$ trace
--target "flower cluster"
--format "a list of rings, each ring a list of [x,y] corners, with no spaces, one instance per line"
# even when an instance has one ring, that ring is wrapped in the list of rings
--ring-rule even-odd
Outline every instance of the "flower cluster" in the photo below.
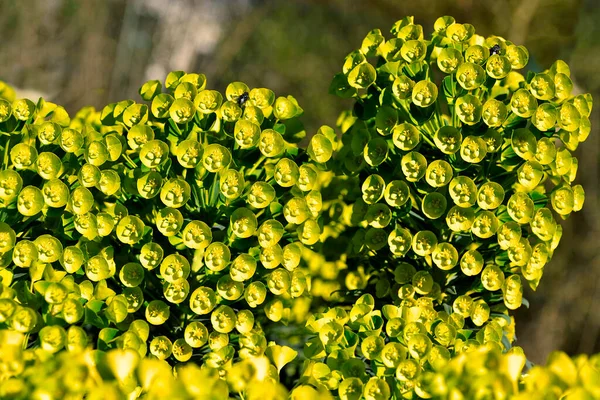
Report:
[[[207,88],[205,75],[174,70],[163,81],[147,81],[140,89],[141,101],[125,100],[97,110],[85,108],[72,118],[59,104],[16,98],[13,89],[0,81],[0,145],[3,155],[0,179],[0,398],[177,398],[312,399],[371,400],[431,398],[553,398],[565,395],[585,399],[600,395],[598,357],[572,359],[555,352],[544,367],[525,369],[525,354],[515,343],[515,325],[510,312],[524,304],[523,281],[535,289],[562,236],[559,220],[583,208],[584,189],[575,183],[578,163],[572,153],[590,134],[591,95],[574,95],[568,66],[559,60],[544,72],[520,74],[530,58],[526,49],[499,37],[479,37],[471,26],[447,17],[439,18],[429,39],[409,16],[395,23],[387,40],[379,30],[370,31],[359,49],[349,54],[329,90],[356,103],[338,119],[341,136],[328,126],[321,127],[302,149],[299,144],[306,134],[299,120],[303,110],[293,96],[277,97],[271,90],[234,82],[223,93]]]
[[[227,380],[222,380],[216,369],[202,368],[193,363],[183,365],[174,372],[164,360],[148,357],[142,357],[137,351],[130,349],[114,349],[104,352],[89,350],[74,350],[54,354],[39,354],[33,361],[22,350],[23,334],[12,331],[0,330],[0,352],[3,356],[0,362],[3,375],[8,372],[19,373],[19,377],[4,379],[0,384],[0,397],[4,399],[103,399],[114,400],[137,397],[143,393],[145,399],[162,399],[166,398],[189,399],[225,399],[243,391],[248,399],[258,399],[263,398],[264,393],[271,393],[274,399],[285,399],[286,389],[276,381],[277,371],[272,369],[273,365],[281,365],[280,351],[273,346],[267,355],[236,362],[231,368]]]
[[[375,309],[375,299],[371,294],[365,294],[359,298],[349,311],[341,307],[334,307],[322,313],[314,313],[305,324],[312,335],[305,345],[303,354],[309,360],[300,383],[335,391],[341,399],[358,399],[361,394],[368,399],[404,398],[415,393],[420,396],[425,392],[421,376],[441,371],[448,362],[460,354],[470,352],[482,346],[499,351],[505,350],[503,342],[508,340],[505,331],[510,329],[511,320],[500,313],[475,333],[465,328],[465,319],[461,313],[436,312],[430,299],[423,297],[413,307],[385,304],[381,310]],[[523,353],[519,347],[513,347],[510,352]]]
[[[315,143],[307,154],[295,144],[304,132],[297,118],[303,111],[292,96],[276,98],[272,91],[235,82],[227,87],[225,95],[207,88],[204,75],[173,72],[166,77],[164,93],[160,81],[146,82],[139,93],[150,104],[125,101],[108,105],[100,112],[84,108],[72,121],[62,107],[41,100],[36,104],[28,100],[1,100],[4,162],[0,177],[0,248],[3,283],[0,304],[0,324],[28,336],[28,343],[53,353],[66,349],[80,349],[95,341],[100,349],[130,349],[175,363],[191,360],[218,369],[235,359],[262,356],[268,348],[263,324],[288,321],[294,300],[306,295],[307,279],[299,268],[303,246],[313,246],[320,238],[319,217],[322,205],[319,189],[319,166],[328,151],[324,143]]]
[[[523,303],[523,280],[535,289],[561,237],[562,229],[557,220],[581,209],[584,201],[583,187],[574,184],[578,163],[572,152],[590,133],[591,95],[573,95],[569,67],[559,60],[546,71],[524,75],[517,71],[527,66],[528,51],[502,38],[477,36],[471,25],[457,23],[450,16],[436,20],[432,38],[425,40],[422,27],[409,18],[398,21],[392,29],[393,38],[386,40],[379,30],[370,31],[360,49],[348,54],[342,72],[333,81],[331,90],[342,97],[353,97],[356,101],[352,113],[344,113],[338,122],[343,132],[341,148],[335,156],[339,173],[348,176],[359,189],[342,196],[334,190],[331,208],[333,231],[341,225],[348,243],[345,254],[350,260],[349,270],[363,268],[380,295],[398,301],[410,301],[423,296],[449,304],[465,296],[474,301],[485,301],[490,307],[501,303],[512,311]]]

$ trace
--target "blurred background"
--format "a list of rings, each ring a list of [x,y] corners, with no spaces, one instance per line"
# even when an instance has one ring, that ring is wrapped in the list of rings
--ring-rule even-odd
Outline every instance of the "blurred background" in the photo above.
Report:
[[[349,104],[326,93],[330,80],[341,68],[345,55],[359,46],[368,31],[377,27],[388,33],[394,21],[411,14],[429,35],[436,17],[452,14],[459,22],[472,23],[480,35],[496,34],[527,47],[531,56],[529,68],[537,72],[548,68],[555,59],[563,59],[570,65],[577,92],[591,92],[598,103],[592,112],[592,135],[578,150],[579,180],[586,190],[586,204],[582,212],[574,215],[565,223],[563,239],[537,291],[526,293],[532,307],[517,312],[517,342],[533,362],[543,362],[552,349],[562,349],[571,354],[600,352],[600,207],[599,178],[600,142],[598,135],[600,112],[600,0],[425,0],[418,2],[404,2],[396,0],[13,0],[0,0],[0,79],[18,87],[18,96],[36,99],[40,96],[63,105],[72,113],[84,106],[102,107],[107,103],[137,96],[138,88],[148,79],[163,79],[171,69],[206,73],[209,87],[224,90],[229,81],[242,80],[252,87],[269,87],[279,94],[293,94],[305,110],[304,122],[310,134],[323,124],[335,125],[337,114]]]

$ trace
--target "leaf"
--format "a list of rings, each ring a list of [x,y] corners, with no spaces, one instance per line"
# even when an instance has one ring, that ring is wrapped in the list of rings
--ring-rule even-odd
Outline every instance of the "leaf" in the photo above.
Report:
[[[285,136],[286,129],[286,125],[281,123],[280,123],[273,125],[273,130],[274,130],[279,133],[283,136]]]
[[[115,295],[115,292],[107,286],[106,280],[100,280],[96,285],[94,291],[94,298],[98,300],[104,300],[110,297]]]
[[[45,270],[48,264],[43,263],[39,262],[34,262],[30,268],[29,269],[30,278],[32,282],[35,282],[41,280],[43,276]]]
[[[358,90],[350,85],[346,76],[342,73],[337,73],[334,77],[329,87],[329,94],[335,95],[341,98],[350,98],[355,96]]]
[[[104,305],[104,303],[103,301],[95,300],[91,300],[86,303],[86,307],[94,312],[100,312],[100,311]]]
[[[45,293],[48,287],[50,286],[51,282],[45,281],[39,281],[34,283],[34,288],[36,292],[43,296]]]
[[[105,323],[99,315],[91,309],[86,307],[85,310],[84,324],[91,325],[97,328],[102,328],[106,325]]]
[[[282,204],[281,204],[278,202],[272,202],[269,206],[269,212],[271,216],[274,216],[279,214],[282,212],[283,208]]]
[[[106,317],[110,321],[116,324],[123,322],[126,318],[128,314],[128,306],[126,300],[122,297],[120,297],[124,295],[120,295],[112,298],[112,300],[104,311]]]
[[[93,297],[94,287],[91,281],[87,280],[85,280],[79,284],[79,288],[81,292],[81,297],[84,299],[89,300]]]
[[[265,350],[265,354],[277,368],[279,373],[286,364],[287,364],[295,359],[298,353],[290,347],[286,346],[276,345],[272,345]]]
[[[304,346],[303,351],[304,356],[309,359],[318,359],[326,356],[325,350],[319,338],[315,337],[307,341]]]
[[[293,96],[289,95],[288,94],[287,99],[290,100],[296,107],[296,113],[294,117],[298,117],[302,115],[304,112],[304,111],[300,106],[298,102]]]
[[[2,285],[7,286],[7,287],[11,285],[13,277],[13,273],[7,269],[2,268],[4,269],[0,269],[0,281]]]
[[[294,117],[293,118],[282,121],[285,126],[285,132],[284,139],[291,143],[298,143],[303,140],[306,136],[306,132],[304,127],[298,118]]]
[[[106,125],[113,125],[115,124],[115,120],[113,114],[114,111],[117,104],[115,103],[111,103],[104,107],[101,113],[100,119],[103,124]]]
[[[118,380],[122,381],[134,372],[140,360],[140,356],[136,351],[129,349],[115,349],[108,352],[106,356],[106,361],[110,369]]]
[[[97,348],[103,351],[110,349],[110,343],[114,341],[117,336],[121,332],[117,329],[113,328],[105,328],[100,331],[98,335]]]
[[[146,321],[142,320],[134,320],[130,325],[128,330],[135,333],[141,340],[145,342],[148,339],[149,335],[149,325]]]

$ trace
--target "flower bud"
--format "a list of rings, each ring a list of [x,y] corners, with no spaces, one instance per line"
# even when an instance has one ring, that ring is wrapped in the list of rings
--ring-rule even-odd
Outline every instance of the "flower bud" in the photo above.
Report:
[[[471,90],[475,89],[479,87],[485,82],[486,78],[486,74],[484,70],[480,65],[468,62],[460,65],[460,66],[456,72],[456,77],[459,84],[466,90]]]
[[[433,187],[441,187],[447,185],[451,181],[453,174],[453,170],[450,164],[443,160],[436,160],[429,164],[426,171],[425,178],[428,184]]]
[[[411,97],[415,83],[406,75],[401,74],[397,76],[392,85],[392,92],[393,96],[399,100],[407,99]]]
[[[511,63],[508,57],[497,54],[492,54],[488,59],[486,63],[486,71],[489,76],[493,78],[498,80],[503,78],[507,76],[511,70]]]
[[[386,187],[385,182],[381,176],[374,174],[366,178],[362,185],[362,197],[366,204],[373,204],[378,202],[383,196],[385,188]]]
[[[282,187],[291,187],[295,185],[299,177],[299,169],[296,163],[292,160],[287,158],[282,158],[275,166],[274,177],[278,185]]]
[[[467,94],[460,97],[456,100],[455,107],[455,112],[458,117],[460,121],[467,125],[473,125],[479,122],[482,116],[482,108],[481,101],[477,97]]]
[[[184,339],[191,347],[195,348],[199,348],[203,346],[207,343],[209,334],[207,329],[205,325],[201,322],[197,321],[193,321],[186,326],[184,333]]]
[[[561,215],[566,215],[570,214],[573,210],[575,205],[575,201],[574,193],[571,187],[567,185],[564,185],[557,188],[551,193],[550,198],[552,206],[555,212]]]
[[[456,153],[459,149],[462,142],[462,136],[459,130],[454,127],[450,126],[443,126],[438,130],[434,136],[434,142],[437,148],[438,148],[445,154],[452,154]]]
[[[122,242],[126,244],[134,244],[138,242],[143,237],[144,231],[145,226],[141,219],[135,216],[126,216],[120,220],[116,228],[116,232],[118,239]]]
[[[458,253],[456,249],[452,244],[448,243],[438,243],[435,247],[432,254],[432,259],[435,264],[439,268],[443,270],[449,270],[453,268],[458,262]]]
[[[427,218],[434,220],[441,217],[445,213],[447,206],[447,200],[445,196],[438,192],[430,192],[423,198],[421,206],[422,211]]]
[[[212,288],[201,286],[194,290],[190,296],[190,308],[195,314],[200,315],[205,315],[210,313],[216,307],[217,303],[217,298],[215,293]]]
[[[16,169],[20,170],[29,168],[35,165],[38,155],[38,151],[33,147],[25,143],[19,143],[10,149],[10,158],[12,162]]]
[[[217,272],[221,271],[226,268],[230,261],[231,257],[231,253],[229,248],[224,244],[220,242],[212,242],[206,249],[204,253],[204,263],[209,270]]]
[[[437,64],[439,69],[443,72],[447,74],[451,74],[455,72],[463,62],[463,57],[461,53],[457,50],[448,46],[447,48],[443,48],[437,58]]]
[[[242,282],[238,282],[232,279],[231,275],[224,275],[219,278],[216,285],[217,293],[221,298],[230,301],[235,301],[239,299],[242,295],[244,291],[244,285]]]
[[[507,117],[508,112],[506,106],[502,102],[495,99],[488,99],[484,104],[482,110],[482,117],[484,122],[490,127],[500,127]]]
[[[162,247],[156,243],[151,242],[143,245],[140,252],[140,262],[145,269],[151,270],[155,268],[162,262],[164,254]]]
[[[469,250],[464,253],[460,260],[460,266],[463,273],[468,276],[475,276],[479,274],[482,270],[484,265],[484,260],[482,255],[476,250]]]
[[[221,106],[223,102],[223,98],[221,93],[217,91],[213,90],[205,90],[207,89],[199,91],[194,98],[193,103],[198,111],[203,114],[210,114],[216,112]]]
[[[136,151],[140,151],[143,146],[147,143],[154,140],[154,132],[149,126],[143,125],[136,125],[130,129],[127,135],[127,141],[128,145],[132,150]]]
[[[411,182],[415,182],[421,179],[425,175],[427,167],[427,161],[425,157],[421,154],[415,151],[411,151],[403,156],[401,160],[401,165],[402,171],[405,176],[407,181]]]
[[[499,224],[498,218],[492,212],[488,211],[481,211],[475,219],[471,228],[472,233],[476,236],[483,239],[487,239],[493,236],[497,232]]]
[[[394,127],[392,131],[393,135],[393,142],[395,146],[401,150],[405,151],[409,151],[413,149],[420,141],[420,133],[418,129],[413,125],[409,123],[402,123]]]
[[[453,206],[448,212],[446,216],[446,222],[448,226],[452,231],[457,232],[466,231],[470,230],[472,225],[475,218],[475,211],[470,207],[465,207]]]
[[[420,107],[427,107],[433,104],[437,100],[438,92],[438,88],[433,82],[429,81],[421,81],[416,83],[412,91],[412,100],[414,104]]]

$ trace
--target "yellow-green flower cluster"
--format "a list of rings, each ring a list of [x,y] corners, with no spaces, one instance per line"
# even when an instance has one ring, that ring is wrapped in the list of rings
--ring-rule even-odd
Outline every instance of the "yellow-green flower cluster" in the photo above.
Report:
[[[174,70],[163,81],[147,81],[140,90],[141,101],[127,100],[108,105],[100,111],[85,107],[73,119],[59,104],[17,98],[14,89],[0,81],[0,368],[0,398],[16,399],[147,398],[337,399],[341,400],[599,398],[600,359],[552,354],[547,365],[530,368],[521,349],[513,345],[516,330],[510,312],[524,304],[523,284],[536,287],[562,236],[559,220],[583,208],[584,190],[575,183],[578,163],[572,153],[590,134],[591,95],[574,95],[568,66],[560,60],[544,71],[521,73],[530,58],[527,49],[497,36],[477,36],[473,27],[445,16],[436,20],[432,37],[425,38],[422,27],[409,16],[395,23],[388,39],[378,30],[369,31],[360,48],[347,56],[329,91],[356,103],[337,120],[342,135],[323,125],[310,139],[305,150],[298,146],[306,134],[299,120],[303,110],[292,96],[277,97],[273,91],[234,81],[222,92],[208,88],[205,75]]]
[[[436,344],[401,349],[393,342],[381,345],[375,336],[364,345],[364,350],[355,344],[351,346],[366,354],[373,366],[373,376],[366,372],[372,370],[358,358],[347,359],[348,350],[331,353],[326,363],[310,360],[306,372],[291,393],[277,381],[277,367],[283,358],[275,345],[263,356],[234,363],[225,380],[214,369],[200,368],[192,363],[172,367],[163,360],[141,356],[133,350],[114,349],[109,351],[75,350],[53,354],[43,350],[23,350],[24,335],[13,331],[0,330],[0,367],[3,377],[0,381],[0,397],[8,399],[67,398],[108,399],[139,398],[218,399],[235,398],[240,395],[247,399],[299,400],[338,399],[436,398],[440,399],[501,398],[511,399],[558,398],[592,400],[600,395],[600,355],[569,357],[561,352],[553,352],[545,365],[527,367],[525,357],[517,347],[504,354],[493,345],[465,346],[462,351],[451,358]],[[332,318],[328,324],[348,317],[331,309],[328,318]],[[413,356],[428,348],[428,355],[419,363]],[[6,371],[19,372],[19,376],[6,378]],[[364,335],[369,331],[364,321],[358,324],[366,328],[359,335]],[[309,342],[306,347],[311,348],[315,342]],[[346,334],[351,341],[354,336]]]
[[[519,348],[509,346],[513,339],[512,330],[514,324],[507,315],[495,313],[490,317],[490,310],[471,304],[472,308],[481,308],[472,315],[481,315],[482,325],[476,332],[465,328],[464,304],[456,302],[455,312],[437,311],[431,298],[423,297],[416,301],[406,300],[399,306],[387,304],[380,309],[376,308],[376,300],[371,294],[364,294],[348,311],[343,307],[334,307],[309,317],[306,327],[311,334],[304,347],[304,355],[308,360],[305,364],[300,383],[313,386],[322,391],[329,390],[341,399],[367,399],[412,398],[415,394],[422,397],[425,390],[420,376],[441,372],[452,358],[483,346],[499,351],[522,352]]]
[[[105,352],[87,349],[72,349],[55,354],[44,349],[22,350],[27,341],[26,336],[14,331],[0,330],[0,399],[98,399],[117,400],[129,398],[161,399],[169,398],[186,399],[228,399],[240,394],[249,399],[262,399],[266,394],[272,399],[285,399],[287,394],[285,387],[278,382],[278,369],[286,358],[281,356],[281,346],[271,346],[267,348],[266,355],[236,362],[231,365],[230,374],[223,380],[216,369],[202,368],[193,363],[181,364],[174,368],[165,361],[152,357],[143,357],[133,349],[113,349]]]
[[[437,19],[432,37],[424,37],[422,26],[409,17],[396,22],[391,31],[393,37],[388,39],[377,29],[368,33],[361,46],[346,57],[342,72],[335,77],[330,90],[340,96],[355,98],[354,109],[342,114],[337,122],[343,133],[335,158],[338,177],[343,173],[357,190],[341,191],[339,182],[331,182],[326,203],[331,217],[326,230],[334,247],[343,249],[348,275],[362,269],[366,286],[346,286],[349,291],[360,289],[390,298],[397,304],[405,299],[427,297],[450,307],[457,300],[516,309],[523,303],[523,283],[536,287],[561,238],[562,229],[557,220],[582,209],[585,190],[575,182],[578,163],[572,153],[590,134],[591,95],[574,95],[568,66],[560,60],[542,72],[522,74],[530,56],[525,48],[497,36],[484,37],[477,35],[471,25],[458,23],[451,16]]]
[[[571,358],[562,352],[552,352],[545,365],[541,365],[530,368],[526,367],[526,357],[519,351],[510,351],[504,354],[487,346],[483,346],[456,356],[438,371],[422,373],[419,378],[420,398],[451,399],[500,398],[517,400],[554,398],[591,400],[600,397],[600,372],[598,354],[590,357],[583,355]]]
[[[319,176],[327,152],[328,132],[315,136],[307,154],[296,146],[304,131],[297,118],[303,111],[293,97],[277,97],[270,89],[250,88],[240,81],[228,85],[225,94],[207,88],[205,75],[176,71],[169,74],[164,83],[149,81],[140,90],[143,102],[128,100],[106,106],[100,113],[90,108],[81,110],[72,120],[61,106],[43,101],[1,99],[1,144],[5,156],[0,176],[0,265],[1,271],[0,326],[29,335],[29,344],[54,353],[73,346],[83,348],[95,342],[100,350],[129,349],[174,363],[193,361],[211,368],[229,368],[232,360],[262,356],[268,348],[264,324],[287,323],[295,300],[306,295],[307,279],[298,268],[304,246],[312,246],[319,240],[321,203]]]

